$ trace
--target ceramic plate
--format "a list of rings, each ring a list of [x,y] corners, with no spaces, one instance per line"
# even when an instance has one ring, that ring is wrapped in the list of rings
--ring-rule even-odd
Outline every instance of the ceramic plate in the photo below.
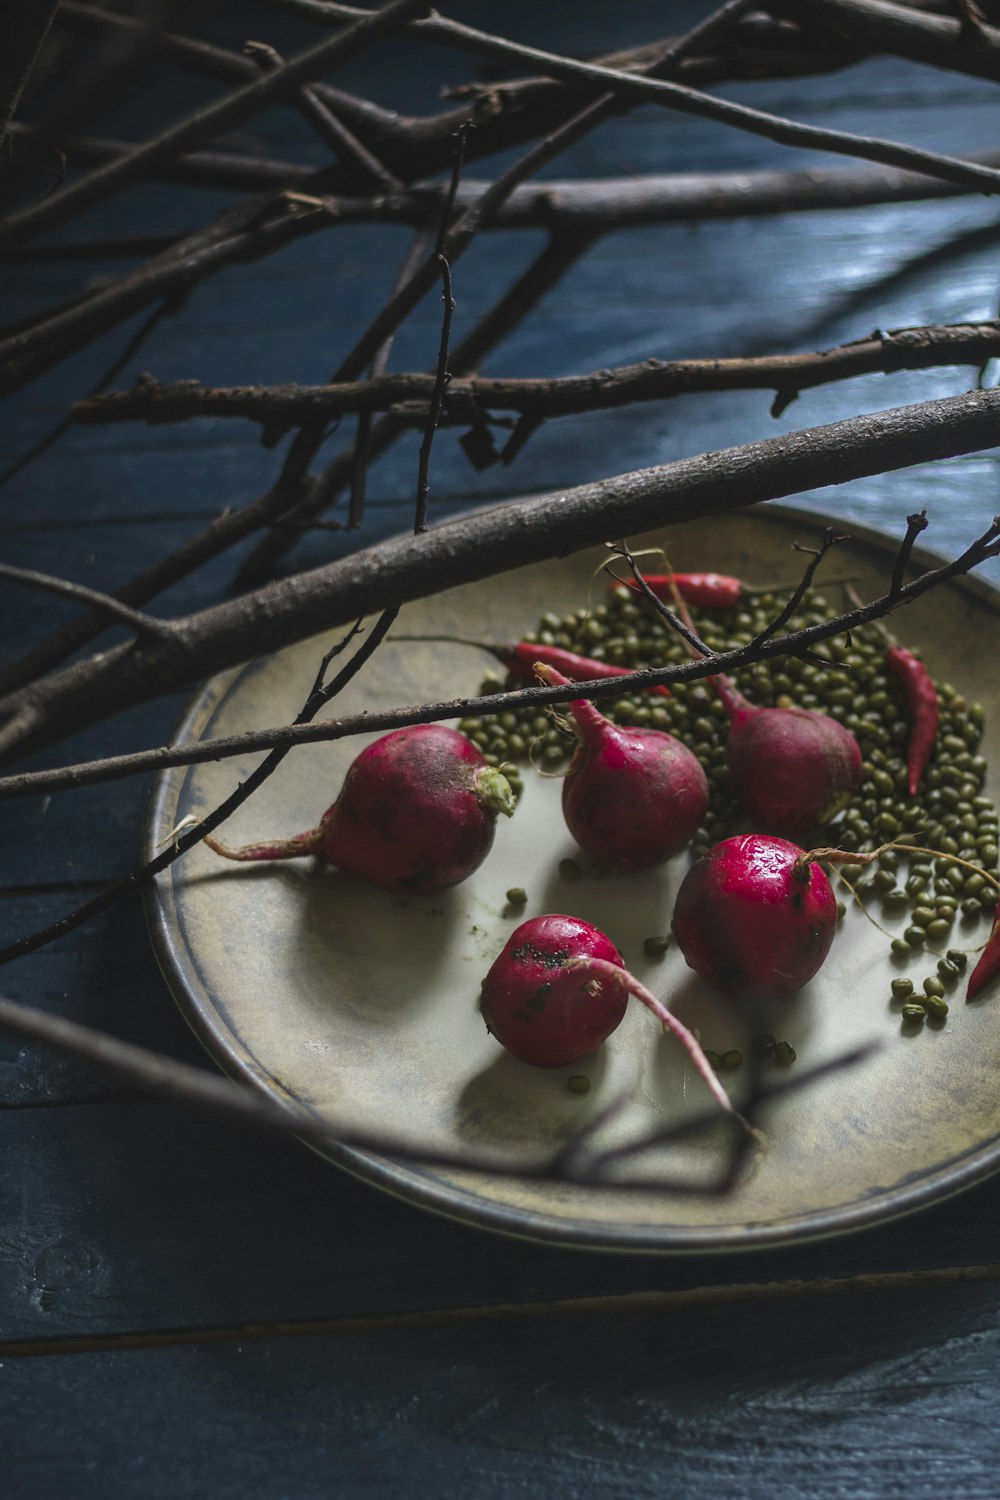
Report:
[[[666,931],[686,856],[650,873],[566,882],[558,867],[576,850],[561,820],[559,779],[527,771],[523,801],[474,877],[441,896],[398,897],[309,860],[266,866],[228,865],[200,846],[162,875],[148,907],[160,962],[182,1009],[221,1067],[256,1087],[380,1136],[455,1153],[554,1147],[617,1101],[595,1138],[600,1145],[628,1144],[705,1114],[709,1097],[670,1037],[634,1000],[621,1027],[597,1054],[572,1068],[543,1073],[516,1062],[487,1033],[478,1012],[479,983],[519,919],[553,910],[573,912],[607,931],[632,969],[718,1052],[748,1045],[747,1021],[720,1002],[673,951],[658,960],[644,955],[643,939]],[[492,1229],[577,1246],[658,1251],[752,1247],[853,1229],[918,1207],[981,1178],[998,1167],[1000,1033],[995,1006],[954,1003],[946,1026],[905,1037],[887,996],[893,974],[886,937],[851,909],[818,978],[778,1011],[749,1023],[792,1042],[800,1074],[872,1042],[865,1060],[766,1103],[760,1118],[770,1149],[732,1192],[712,1192],[729,1145],[726,1130],[713,1124],[642,1151],[625,1170],[685,1186],[637,1190],[532,1181],[391,1159],[373,1151],[339,1148],[329,1154],[343,1167],[416,1203]],[[562,613],[586,604],[598,555],[589,551],[407,606],[396,631],[514,641],[548,608]],[[995,662],[1000,646],[998,594],[980,581],[962,581],[905,610],[906,643],[920,647],[935,678],[950,680],[987,706],[986,756],[999,765],[996,673],[973,678],[973,664]],[[197,740],[287,722],[299,711],[327,641],[316,639],[213,681],[193,700],[179,737]],[[796,576],[792,541],[815,542],[824,520],[772,507],[679,528],[669,539],[674,566],[734,572],[750,582]],[[338,712],[372,711],[475,692],[490,659],[465,646],[394,643],[390,638],[339,702]],[[308,828],[335,798],[344,770],[365,740],[298,748],[221,832],[231,844]],[[150,850],[185,816],[214,808],[260,757],[167,772],[156,786],[147,833]],[[877,592],[889,575],[896,544],[853,526],[854,538],[827,565]],[[514,916],[504,895],[515,884],[528,891],[528,907]],[[572,1072],[590,1078],[588,1094],[568,1089]]]

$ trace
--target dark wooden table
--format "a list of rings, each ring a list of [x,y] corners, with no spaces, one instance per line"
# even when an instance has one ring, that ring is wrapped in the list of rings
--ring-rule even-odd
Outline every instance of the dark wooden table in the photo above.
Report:
[[[661,1258],[570,1251],[496,1236],[425,1213],[335,1170],[292,1141],[256,1139],[113,1084],[98,1070],[0,1037],[0,1487],[13,1500],[66,1496],[619,1495],[988,1497],[996,1494],[1000,1252],[995,1181],[912,1217],[854,1235],[767,1253]],[[997,205],[984,196],[937,202],[635,229],[605,236],[488,363],[489,373],[564,373],[647,358],[822,348],[886,327],[995,316]],[[75,429],[0,495],[3,558],[109,589],[219,513],[258,494],[277,469],[249,426],[200,420],[182,427]],[[386,294],[394,271],[384,231],[361,226],[311,238],[266,261],[227,270],[198,289],[181,315],[163,323],[132,369],[213,382],[322,381]],[[705,397],[549,423],[513,468],[473,473],[450,432],[435,447],[431,511],[437,520],[482,500],[557,487],[855,413],[967,389],[969,371],[948,369],[820,388],[772,422],[763,393]],[[0,869],[4,942],[43,925],[136,864],[148,784],[139,777],[101,789],[5,804]],[[209,1067],[156,969],[138,902],[129,902],[6,970],[2,993]],[[992,144],[998,119],[993,85],[882,58],[848,73],[726,91],[790,115],[960,153]],[[547,172],[554,177],[832,165],[696,119],[640,109],[603,127]],[[899,532],[906,513],[926,505],[937,550],[958,551],[996,510],[996,457],[990,453],[808,494],[800,503]],[[295,548],[295,564],[316,562],[410,526],[417,440],[406,440],[374,467],[365,532],[312,533]],[[29,387],[8,409],[6,454],[26,450],[115,355],[121,330]],[[537,250],[540,234],[492,234],[455,268],[459,333]],[[467,66],[456,53],[424,76],[392,45],[346,71],[343,84],[414,110],[433,108],[431,79]],[[176,696],[74,737],[37,765],[165,742],[183,704]],[[204,190],[146,187],[109,202],[90,221],[105,234],[175,225],[205,211]],[[663,7],[589,2],[574,6],[575,50],[584,55],[657,33]],[[5,270],[7,316],[67,295],[110,267],[71,262]],[[482,1],[461,14],[540,44],[567,45],[562,7]],[[5,653],[19,653],[73,607],[13,586],[3,589]],[[393,368],[432,364],[440,317],[436,295],[400,331]],[[164,614],[186,613],[211,601],[233,576],[232,558],[204,569],[160,602]],[[237,48],[249,33],[293,44],[300,33],[234,6],[216,16],[219,37]],[[296,114],[275,110],[246,133],[314,156],[319,149]],[[121,131],[164,103],[154,92],[127,101]],[[677,26],[704,6],[669,7]]]

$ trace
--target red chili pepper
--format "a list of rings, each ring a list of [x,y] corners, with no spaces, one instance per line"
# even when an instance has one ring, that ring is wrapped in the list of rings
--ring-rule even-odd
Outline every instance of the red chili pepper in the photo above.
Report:
[[[511,674],[534,683],[534,662],[540,662],[553,667],[572,682],[613,678],[629,675],[637,669],[613,665],[603,661],[587,658],[558,647],[523,641],[510,646],[501,646],[455,636],[453,635],[394,635],[394,640],[461,644],[489,652],[505,665]],[[651,685],[648,690],[664,697],[672,696],[669,688],[662,684]]]
[[[735,609],[748,598],[765,593],[780,593],[796,586],[789,582],[749,586],[737,577],[710,572],[643,575],[645,582],[657,597],[668,603],[673,601],[673,584],[684,601],[695,607],[722,610]],[[824,586],[849,582],[846,578],[823,579]],[[638,593],[641,587],[633,580],[627,580],[627,586]]]
[[[511,647],[486,647],[505,665],[512,674],[530,681],[534,678],[533,668],[537,661],[551,667],[573,682],[617,677],[627,675],[635,669],[616,666],[606,662],[583,657],[561,648],[523,641]],[[654,685],[649,690],[664,696],[671,696],[670,691],[665,685]]]
[[[966,994],[966,1000],[971,1000],[1000,972],[1000,905],[999,903],[990,936],[980,957],[969,978]]]
[[[886,663],[902,685],[911,722],[911,727],[907,758],[907,788],[910,796],[915,796],[923,773],[929,761],[940,720],[939,702],[935,685],[923,663],[911,651],[894,644],[887,649]]]
[[[925,666],[915,654],[899,645],[894,637],[880,621],[871,621],[872,626],[887,644],[886,664],[902,685],[911,725],[907,757],[907,788],[910,796],[916,795],[922,775],[929,761],[940,720],[940,711],[936,687]],[[862,602],[855,590],[848,585],[846,592],[853,603],[859,607]]]
[[[656,596],[669,604],[673,599],[673,584],[684,600],[695,607],[726,610],[736,608],[747,596],[749,592],[738,577],[710,572],[644,575],[644,580]],[[638,592],[639,585],[633,581],[627,585]]]

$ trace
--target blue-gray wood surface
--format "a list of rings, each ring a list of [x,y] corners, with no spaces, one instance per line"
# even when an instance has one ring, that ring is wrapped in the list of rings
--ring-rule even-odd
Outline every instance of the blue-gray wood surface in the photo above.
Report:
[[[515,1242],[435,1218],[343,1175],[291,1142],[254,1140],[113,1084],[99,1070],[0,1039],[0,1488],[9,1497],[475,1494],[986,1497],[996,1495],[1000,1261],[995,1181],[907,1220],[823,1244],[739,1257],[620,1258]],[[983,319],[997,314],[997,204],[971,195],[944,202],[650,228],[606,235],[485,364],[487,373],[563,374],[643,359],[817,349],[895,325]],[[111,589],[221,512],[264,491],[280,464],[249,425],[201,421],[174,428],[77,428],[0,494],[3,559]],[[198,288],[126,371],[221,382],[324,380],[387,294],[409,233],[358,226],[311,238],[270,259],[228,270]],[[848,415],[967,389],[974,372],[948,369],[819,388],[772,421],[765,393],[702,397],[548,424],[511,469],[474,473],[450,432],[435,445],[431,504],[438,519],[478,501],[565,485]],[[5,805],[0,860],[3,941],[43,925],[137,862],[147,783],[137,779],[90,791]],[[127,905],[9,968],[1,992],[207,1066],[159,978],[137,904]],[[795,117],[962,154],[992,144],[999,119],[993,86],[883,58],[839,75],[728,88],[725,93]],[[706,122],[643,108],[609,123],[550,167],[549,177],[838,165]],[[996,511],[996,454],[989,453],[811,493],[800,503],[899,532],[906,513],[926,505],[936,549],[956,552]],[[683,27],[707,5],[591,2],[569,6],[471,0],[454,14],[542,45],[589,54]],[[463,55],[394,43],[342,71],[336,81],[412,113],[436,110],[439,85],[468,75]],[[27,450],[112,361],[132,329],[120,327],[6,404],[5,460]],[[373,466],[364,532],[312,533],[295,548],[295,566],[340,554],[410,525],[417,440],[404,441]],[[542,236],[521,230],[485,236],[455,268],[458,337],[539,250]],[[196,224],[226,195],[147,185],[93,210],[85,226],[104,235]],[[26,314],[119,267],[71,261],[4,268],[4,317]],[[175,697],[70,739],[44,763],[164,742],[181,708]],[[211,86],[167,72],[123,101],[105,129],[124,136],[212,94]],[[4,654],[14,656],[74,610],[11,585],[2,593]],[[252,6],[217,5],[208,26],[228,46],[263,36],[291,51],[315,34]],[[273,109],[239,137],[317,163],[322,151],[294,111]],[[398,334],[392,368],[428,368],[437,348],[440,298],[433,294]],[[198,609],[229,587],[236,561],[227,556],[158,601],[166,614]]]

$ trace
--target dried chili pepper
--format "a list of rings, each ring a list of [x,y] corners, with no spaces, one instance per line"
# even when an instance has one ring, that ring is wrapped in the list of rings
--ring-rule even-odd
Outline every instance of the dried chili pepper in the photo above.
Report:
[[[927,669],[914,653],[901,646],[881,622],[872,620],[872,625],[887,644],[886,664],[902,686],[911,725],[907,756],[907,789],[910,796],[916,796],[920,781],[929,761],[940,722],[940,710],[936,687]],[[863,604],[855,590],[848,586],[846,591],[852,602],[859,607]]]
[[[509,647],[486,646],[508,669],[511,674],[529,680],[533,679],[533,668],[536,661],[551,667],[573,682],[617,677],[629,674],[636,669],[615,666],[606,662],[587,658],[558,647],[523,641]],[[649,690],[664,696],[670,696],[670,690],[663,685],[654,685]]]
[[[630,675],[637,668],[616,666],[604,661],[587,658],[562,648],[526,641],[521,641],[508,646],[444,635],[398,635],[391,639],[403,641],[437,642],[470,646],[489,652],[504,665],[512,675],[530,682],[534,681],[534,663],[539,662],[552,667],[572,682],[614,678]],[[662,696],[671,697],[670,689],[663,684],[653,684],[648,690]]]
[[[656,596],[668,603],[672,602],[674,586],[684,600],[695,607],[726,610],[736,608],[746,596],[744,585],[737,577],[709,572],[697,573],[643,574],[644,581]],[[627,585],[635,591],[641,591],[638,583],[631,581]]]
[[[965,999],[972,1000],[1000,971],[1000,903],[997,911],[989,938],[982,953],[969,978]]]
[[[922,776],[931,755],[940,720],[939,702],[935,685],[923,663],[911,651],[892,643],[887,650],[886,664],[902,685],[911,724],[907,756],[907,789],[910,796],[915,796]]]
[[[695,607],[725,611],[735,609],[747,599],[762,593],[778,593],[796,586],[792,582],[750,586],[737,577],[710,572],[643,574],[643,580],[657,597],[668,603],[673,602],[673,587],[687,603]],[[626,585],[636,592],[640,592],[640,585],[631,579]],[[847,581],[843,579],[824,580],[824,587]]]

